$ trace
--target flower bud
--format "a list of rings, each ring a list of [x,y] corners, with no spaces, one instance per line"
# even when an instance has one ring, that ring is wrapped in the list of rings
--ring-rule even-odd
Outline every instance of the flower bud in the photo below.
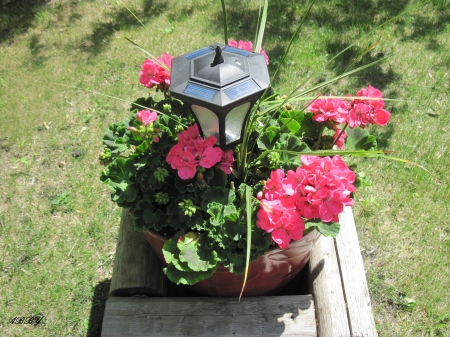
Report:
[[[137,132],[138,131],[135,127],[131,126],[133,127],[129,127],[129,130],[132,132]]]
[[[263,198],[263,192],[261,191],[260,190],[257,194],[257,198],[258,200],[262,200]]]
[[[153,137],[153,141],[154,143],[158,143],[160,139],[159,138],[158,136],[154,135]]]

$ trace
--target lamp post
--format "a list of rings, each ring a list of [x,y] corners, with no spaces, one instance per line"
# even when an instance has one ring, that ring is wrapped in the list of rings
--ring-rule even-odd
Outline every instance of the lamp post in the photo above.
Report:
[[[203,137],[207,138],[214,135],[217,139],[217,145],[224,150],[241,143],[246,122],[252,107],[270,85],[270,79],[264,55],[229,46],[222,44],[216,43],[203,48],[172,59],[170,91],[172,96],[181,100],[189,105],[198,124]]]

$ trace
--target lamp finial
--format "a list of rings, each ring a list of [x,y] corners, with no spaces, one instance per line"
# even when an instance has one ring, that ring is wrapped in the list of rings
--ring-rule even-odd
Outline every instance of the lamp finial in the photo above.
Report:
[[[224,60],[222,54],[222,50],[220,46],[217,46],[215,50],[216,52],[215,57],[212,64],[214,66],[218,64],[220,64],[224,62]]]

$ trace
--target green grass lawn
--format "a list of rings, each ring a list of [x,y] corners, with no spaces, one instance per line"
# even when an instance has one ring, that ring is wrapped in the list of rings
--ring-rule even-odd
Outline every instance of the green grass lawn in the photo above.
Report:
[[[123,119],[128,115],[129,103],[61,86],[66,85],[89,89],[131,101],[148,94],[138,81],[138,73],[145,56],[122,38],[129,37],[156,55],[166,52],[177,55],[223,40],[220,2],[201,0],[172,1],[154,0],[122,0],[147,27],[143,28],[119,1],[0,0],[0,179],[0,336],[99,336],[103,306],[108,293],[121,210],[111,202],[107,188],[99,183],[100,166],[97,160],[104,130],[111,122]],[[322,93],[353,93],[369,84],[381,89],[385,97],[402,100],[386,104],[393,117],[387,127],[370,129],[376,136],[380,148],[395,151],[395,156],[411,160],[429,169],[440,181],[415,166],[384,160],[349,160],[368,175],[375,185],[357,192],[354,212],[380,336],[445,336],[450,334],[450,260],[449,185],[450,99],[450,1],[434,0],[417,8],[419,1],[319,0],[314,6],[283,67],[283,73],[273,81],[274,88],[285,94],[303,82],[304,89],[341,73],[351,64],[358,66],[389,56],[385,61],[353,77],[344,79]],[[271,59],[271,72],[280,63],[284,48],[305,13],[308,3],[284,0],[271,3],[263,47]],[[227,0],[230,38],[238,40],[254,40],[258,1]],[[7,324],[10,318],[41,314],[47,318],[38,326]],[[332,62],[330,58],[355,41],[355,45]],[[377,26],[405,11],[403,15],[375,31]],[[373,44],[372,48],[360,61],[359,56]]]

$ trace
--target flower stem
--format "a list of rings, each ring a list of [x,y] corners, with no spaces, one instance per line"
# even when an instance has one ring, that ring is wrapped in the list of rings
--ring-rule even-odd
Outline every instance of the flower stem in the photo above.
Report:
[[[337,142],[340,138],[346,129],[348,125],[348,123],[346,123],[340,132],[337,138],[335,139],[334,140],[331,147],[333,148],[333,147]]]
[[[319,132],[319,136],[317,141],[314,145],[313,150],[317,150],[318,149],[321,142],[322,136],[322,134],[325,128],[325,125],[322,125]]]

